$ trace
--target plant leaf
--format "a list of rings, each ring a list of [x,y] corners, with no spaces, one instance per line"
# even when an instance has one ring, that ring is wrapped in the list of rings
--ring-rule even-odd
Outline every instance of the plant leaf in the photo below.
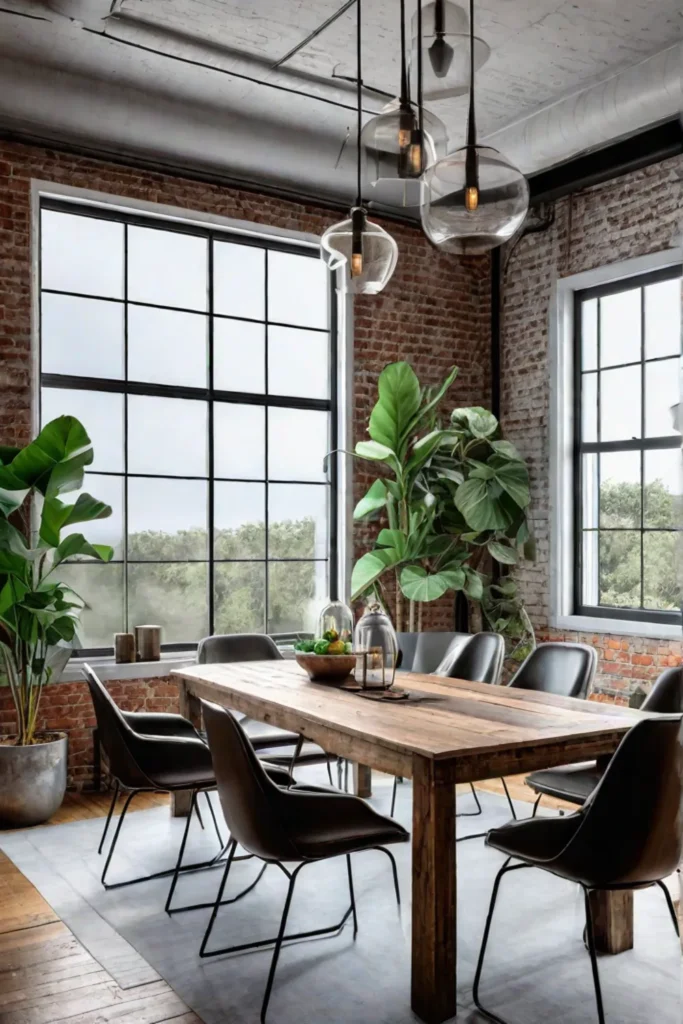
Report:
[[[482,407],[470,407],[468,408],[454,410],[451,416],[451,421],[454,428],[468,430],[475,438],[490,438],[498,431],[498,421],[492,413]]]
[[[56,566],[66,559],[79,555],[85,555],[104,562],[109,562],[113,556],[113,549],[106,545],[90,544],[83,535],[75,533],[68,536],[56,547],[53,566]]]
[[[392,449],[381,443],[372,440],[370,441],[360,441],[356,444],[355,453],[362,458],[374,461],[387,461],[395,457],[395,453]]]
[[[466,568],[466,579],[464,587],[465,593],[473,600],[480,601],[484,593],[484,588],[482,578],[476,571]]]
[[[405,435],[420,407],[421,396],[418,378],[410,365],[405,362],[396,362],[385,367],[379,376],[378,385],[378,400],[371,413],[368,430],[372,440],[392,449],[400,458]]]
[[[506,440],[496,440],[491,442],[491,446],[497,454],[509,460],[522,462],[524,461],[514,444]]]
[[[470,479],[461,485],[456,492],[455,501],[456,508],[460,511],[469,526],[478,532],[485,530],[501,530],[506,527],[508,520],[500,504],[491,493],[489,482],[478,479]]]
[[[364,496],[358,503],[354,509],[353,518],[359,520],[385,507],[387,502],[387,488],[383,480],[376,479]]]
[[[524,464],[519,462],[509,462],[498,456],[493,456],[488,464],[494,469],[496,480],[515,503],[522,509],[527,507],[530,503],[529,482],[528,470]]]
[[[73,416],[60,416],[44,426],[37,437],[17,454],[8,468],[27,488],[35,486],[41,493],[52,495],[79,488],[82,482],[84,466],[90,464],[93,459],[92,445],[89,436],[80,422]]]
[[[403,568],[400,578],[400,584],[403,594],[410,600],[422,602],[428,602],[438,599],[449,590],[461,590],[465,580],[465,572],[461,569],[450,571],[442,571],[432,574],[428,574],[425,568],[419,565],[411,565]]]
[[[401,558],[405,557],[406,541],[406,536],[400,529],[382,529],[377,538],[377,544],[383,547],[395,549]]]
[[[355,564],[352,572],[351,587],[351,600],[355,601],[370,588],[385,571],[401,562],[401,557],[395,549],[381,548],[366,553]]]
[[[487,548],[492,557],[497,561],[503,564],[516,564],[518,559],[516,550],[508,545],[496,540],[492,540],[487,543]]]

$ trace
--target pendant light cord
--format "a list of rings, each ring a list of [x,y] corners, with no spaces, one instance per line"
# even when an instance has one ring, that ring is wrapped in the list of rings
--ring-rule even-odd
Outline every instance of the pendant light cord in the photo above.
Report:
[[[421,139],[421,145],[424,151],[423,118],[423,57],[422,52],[423,36],[422,13],[422,0],[418,0],[417,5],[417,90],[418,122]],[[424,166],[423,158],[420,166]]]
[[[470,0],[469,6],[470,11],[470,84],[468,125],[467,142],[468,147],[474,147],[476,144],[475,100],[475,71],[474,48],[474,0]]]
[[[405,0],[401,0],[400,5],[400,14],[401,24],[400,28],[401,50],[401,87],[400,102],[402,108],[410,102],[410,92],[408,78],[406,56],[406,35],[405,12]]]
[[[361,149],[362,117],[362,59],[361,0],[356,0],[357,6],[357,21],[356,44],[357,70],[357,191],[356,206],[360,207],[362,202],[362,172]]]

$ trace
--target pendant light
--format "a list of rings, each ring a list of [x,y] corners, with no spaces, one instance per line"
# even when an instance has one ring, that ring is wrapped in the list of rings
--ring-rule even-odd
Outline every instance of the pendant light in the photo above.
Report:
[[[406,52],[406,29],[405,0],[400,1],[401,37],[401,72],[400,95],[364,126],[360,137],[365,157],[365,176],[367,184],[372,188],[374,200],[387,204],[407,207],[420,205],[422,196],[421,177],[425,169],[446,153],[447,134],[444,124],[432,113],[423,110],[420,122],[420,106],[411,102]]]
[[[529,205],[528,183],[520,170],[510,163],[494,148],[478,145],[476,137],[474,43],[474,0],[470,0],[470,90],[466,145],[428,168],[424,176],[424,191],[421,215],[423,229],[431,242],[440,249],[460,254],[482,254],[500,245],[511,237],[524,221]]]
[[[357,199],[349,218],[327,229],[321,239],[322,257],[332,270],[345,269],[345,287],[351,294],[377,294],[383,290],[393,275],[398,257],[398,247],[393,237],[379,225],[368,220],[366,212],[362,204],[362,171],[361,154],[362,108],[361,0],[356,0],[357,11]]]
[[[469,88],[470,76],[470,29],[467,12],[461,7],[449,0],[433,0],[424,7],[422,18],[422,42],[419,37],[417,11],[412,20],[412,39],[411,52],[417,53],[422,47],[424,68],[423,91],[426,100],[437,100],[466,94]],[[474,37],[474,56],[475,70],[479,70],[490,56],[490,48],[482,38]]]

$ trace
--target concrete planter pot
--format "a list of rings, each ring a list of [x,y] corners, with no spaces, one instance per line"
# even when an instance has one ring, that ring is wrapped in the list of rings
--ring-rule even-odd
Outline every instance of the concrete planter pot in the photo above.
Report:
[[[0,828],[17,828],[37,825],[49,819],[61,805],[66,790],[67,774],[67,738],[65,734],[56,733],[45,737],[43,742],[29,746],[17,746],[0,743]]]
[[[460,638],[465,639],[469,634],[446,631],[434,632],[398,632],[397,637],[400,650],[403,656],[400,671],[412,671],[418,673],[427,673],[434,672],[444,657],[451,643]]]

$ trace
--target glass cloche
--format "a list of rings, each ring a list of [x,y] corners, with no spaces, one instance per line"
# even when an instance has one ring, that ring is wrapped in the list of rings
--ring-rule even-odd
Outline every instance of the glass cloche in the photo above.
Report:
[[[355,680],[362,687],[368,689],[388,689],[393,685],[398,657],[398,641],[391,621],[377,601],[369,604],[365,613],[356,625],[354,633],[354,650],[356,657]]]
[[[348,643],[352,641],[354,620],[352,611],[347,605],[338,600],[331,600],[321,611],[318,622],[317,637],[322,638],[329,632],[335,632],[338,640]]]

